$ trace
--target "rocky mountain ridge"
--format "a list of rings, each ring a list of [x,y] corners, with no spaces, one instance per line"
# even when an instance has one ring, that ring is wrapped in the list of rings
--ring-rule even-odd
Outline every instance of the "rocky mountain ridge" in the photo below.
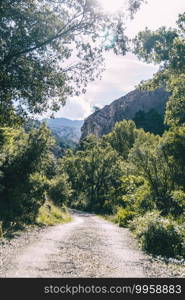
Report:
[[[94,134],[97,136],[101,136],[110,132],[113,128],[116,122],[121,121],[125,119],[134,119],[136,113],[141,111],[148,112],[153,109],[160,114],[164,114],[165,106],[170,94],[162,89],[158,89],[154,91],[142,91],[137,89],[114,101],[109,105],[107,105],[101,109],[97,110],[86,119],[81,129],[82,134],[80,139],[83,139],[90,134]]]

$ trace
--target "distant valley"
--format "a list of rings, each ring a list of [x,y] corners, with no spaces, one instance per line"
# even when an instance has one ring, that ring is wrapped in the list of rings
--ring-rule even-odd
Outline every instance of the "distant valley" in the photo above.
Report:
[[[57,118],[53,119],[45,119],[42,121],[46,122],[48,127],[50,128],[59,144],[64,147],[72,147],[72,148],[79,142],[81,135],[81,128],[83,124],[84,121],[82,120],[72,120],[65,118]]]

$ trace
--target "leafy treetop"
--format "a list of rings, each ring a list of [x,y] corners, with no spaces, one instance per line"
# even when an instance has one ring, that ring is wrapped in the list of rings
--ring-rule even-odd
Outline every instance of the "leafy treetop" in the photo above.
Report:
[[[168,102],[166,112],[165,120],[166,124],[170,126],[174,126],[183,125],[185,122],[185,55],[184,57],[185,49],[185,13],[181,14],[179,17],[177,23],[179,29],[167,29],[163,27],[154,32],[148,29],[147,28],[144,32],[140,32],[134,40],[134,53],[141,59],[148,63],[152,63],[151,62],[160,64],[159,70],[152,79],[146,82],[142,82],[141,85],[142,88],[150,89],[154,89],[158,87],[163,87],[171,92],[171,96]]]
[[[107,15],[101,8],[96,0],[28,0],[24,1],[20,0],[0,0],[0,34],[1,38],[0,47],[0,114],[4,115],[5,111],[11,119],[14,112],[23,116],[25,112],[40,113],[50,109],[54,111],[58,110],[61,104],[65,104],[66,98],[72,95],[78,95],[84,91],[88,81],[93,80],[98,76],[104,68],[103,63],[103,52],[112,49],[117,53],[125,54],[127,47],[127,39],[124,33],[124,14],[114,15]],[[129,10],[132,14],[139,6],[142,0],[129,0]],[[3,125],[4,119],[1,121]]]

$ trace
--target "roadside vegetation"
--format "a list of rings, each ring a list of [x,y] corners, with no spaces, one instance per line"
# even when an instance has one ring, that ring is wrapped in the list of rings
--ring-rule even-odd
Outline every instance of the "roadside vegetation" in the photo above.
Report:
[[[71,221],[72,219],[72,218],[68,210],[65,206],[59,207],[54,204],[53,203],[52,201],[48,201],[41,207],[40,207],[37,218],[36,219],[36,224],[41,225],[39,226],[46,225],[50,225],[48,226],[54,225],[66,223]]]

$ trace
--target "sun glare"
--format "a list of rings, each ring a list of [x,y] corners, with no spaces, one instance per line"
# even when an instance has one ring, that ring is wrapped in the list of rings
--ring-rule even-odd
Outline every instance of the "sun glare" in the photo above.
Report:
[[[116,13],[114,12],[118,11],[125,6],[125,0],[98,0],[98,1],[104,10],[110,13],[113,12],[111,13]]]

